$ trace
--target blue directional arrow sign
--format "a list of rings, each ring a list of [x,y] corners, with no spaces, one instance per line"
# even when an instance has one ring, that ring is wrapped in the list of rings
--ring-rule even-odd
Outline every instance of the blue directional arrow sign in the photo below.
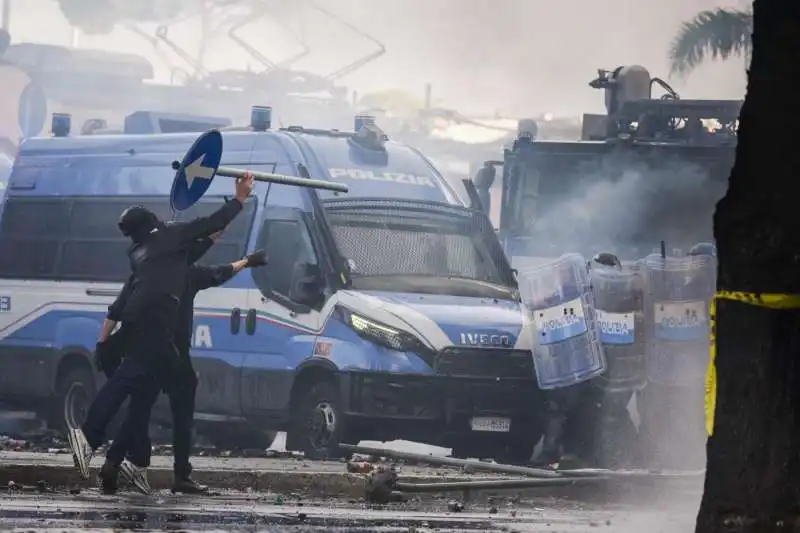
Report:
[[[211,185],[221,160],[223,144],[220,132],[216,130],[210,130],[199,137],[185,155],[178,168],[173,183],[170,198],[172,208],[176,211],[183,211],[190,208],[201,198]]]

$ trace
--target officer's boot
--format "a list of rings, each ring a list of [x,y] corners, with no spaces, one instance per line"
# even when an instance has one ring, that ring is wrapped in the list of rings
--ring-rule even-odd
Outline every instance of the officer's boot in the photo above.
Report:
[[[118,489],[118,485],[120,470],[118,466],[106,461],[98,472],[98,477],[101,493],[108,495],[116,494]]]
[[[195,494],[204,494],[208,492],[208,487],[197,482],[191,478],[192,465],[190,465],[181,471],[176,470],[174,473],[174,484],[172,490],[173,493]]]

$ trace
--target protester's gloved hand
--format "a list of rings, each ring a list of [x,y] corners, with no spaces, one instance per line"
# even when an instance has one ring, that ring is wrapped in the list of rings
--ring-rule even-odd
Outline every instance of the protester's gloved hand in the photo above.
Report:
[[[106,341],[96,343],[94,355],[94,360],[97,370],[104,373],[109,379],[120,365],[125,353],[125,333],[121,330],[111,335]]]
[[[108,340],[97,343],[94,354],[94,359],[97,370],[104,373],[109,378],[111,377],[118,367],[121,361],[121,356],[114,345]]]
[[[98,341],[95,348],[94,353],[94,361],[97,372],[104,372],[104,362],[107,357],[108,356],[104,357],[108,347],[107,342],[102,342]]]
[[[249,268],[264,266],[268,264],[268,260],[265,249],[261,249],[253,252],[245,257],[246,261],[246,267]]]

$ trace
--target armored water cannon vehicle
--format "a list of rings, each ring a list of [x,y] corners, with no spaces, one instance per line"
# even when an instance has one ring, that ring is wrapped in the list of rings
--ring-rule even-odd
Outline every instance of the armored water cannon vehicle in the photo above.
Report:
[[[625,260],[646,256],[661,239],[687,249],[696,243],[711,240],[711,218],[715,203],[724,193],[734,154],[740,102],[731,100],[684,100],[663,80],[651,77],[647,70],[637,65],[601,72],[589,85],[605,91],[606,115],[585,115],[583,140],[577,141],[542,141],[522,128],[513,144],[504,150],[502,178],[489,190],[482,175],[472,180],[482,205],[497,205],[499,213],[494,213],[506,251],[514,259],[550,258],[576,251],[588,256],[600,251],[612,251]],[[666,91],[659,99],[652,96],[655,85]],[[498,203],[491,195],[501,196]]]
[[[645,67],[634,65],[618,67],[612,71],[598,69],[598,77],[589,83],[590,87],[604,90],[607,115],[584,114],[582,140],[634,140],[697,144],[728,144],[735,141],[738,118],[741,102],[732,100],[685,100],[666,82],[660,78],[651,76]],[[653,98],[654,85],[665,91],[659,98]]]

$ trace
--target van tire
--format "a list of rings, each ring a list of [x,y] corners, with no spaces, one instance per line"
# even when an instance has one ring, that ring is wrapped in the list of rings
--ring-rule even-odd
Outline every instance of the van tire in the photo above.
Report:
[[[94,375],[89,368],[78,366],[66,371],[56,385],[56,393],[52,406],[48,424],[51,428],[62,433],[66,433],[68,429],[74,426],[80,427],[84,422],[89,408],[96,395],[96,386]]]
[[[322,460],[338,458],[347,455],[338,448],[338,444],[342,441],[345,435],[344,418],[339,394],[334,385],[328,382],[318,382],[302,394],[292,414],[291,424],[287,437],[287,449],[291,442],[292,449],[296,448],[304,453],[305,457],[312,460]]]

